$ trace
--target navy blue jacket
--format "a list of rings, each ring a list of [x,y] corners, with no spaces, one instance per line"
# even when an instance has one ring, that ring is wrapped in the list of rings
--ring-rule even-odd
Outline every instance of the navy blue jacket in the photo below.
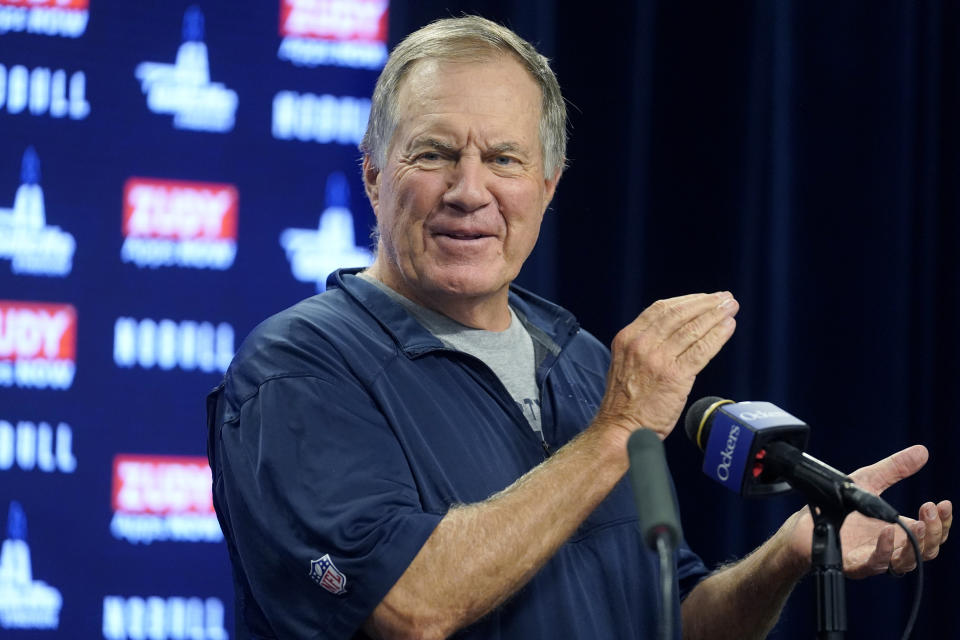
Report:
[[[213,473],[215,506],[230,552],[236,589],[238,638],[351,638],[409,564],[451,505],[479,502],[510,485],[589,425],[604,391],[609,352],[565,310],[519,288],[511,287],[510,302],[534,338],[545,446],[496,376],[479,359],[447,348],[379,289],[346,270],[331,274],[327,290],[264,321],[245,340],[220,386],[208,396],[209,456]],[[480,639],[653,638],[656,632],[658,563],[640,541],[631,489],[622,480],[538,574],[506,603],[454,637]],[[685,544],[678,553],[679,595],[684,595],[707,571]]]

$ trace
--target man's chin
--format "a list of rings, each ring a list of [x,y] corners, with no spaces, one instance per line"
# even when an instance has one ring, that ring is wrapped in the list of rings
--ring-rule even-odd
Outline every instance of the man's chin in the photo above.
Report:
[[[494,297],[506,290],[509,283],[501,280],[494,280],[489,277],[489,269],[484,273],[475,273],[482,270],[478,268],[456,273],[449,273],[439,274],[435,277],[430,279],[429,290],[433,296],[481,299],[487,297]]]

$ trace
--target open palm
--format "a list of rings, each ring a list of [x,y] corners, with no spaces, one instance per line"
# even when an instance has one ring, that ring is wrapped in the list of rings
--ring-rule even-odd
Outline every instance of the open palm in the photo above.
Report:
[[[890,570],[898,574],[912,570],[917,564],[906,534],[900,527],[854,513],[847,517],[841,529],[844,573],[850,578],[863,578]],[[850,475],[856,484],[867,491],[879,494],[897,482],[914,474],[927,462],[929,455],[927,449],[921,445],[914,445],[873,464],[859,469]],[[901,516],[902,522],[911,529],[920,544],[923,560],[930,560],[938,555],[940,547],[947,539],[952,522],[952,503],[945,499],[937,504],[928,501],[921,506],[917,520]],[[792,515],[791,545],[796,553],[810,560],[813,520],[807,508]]]

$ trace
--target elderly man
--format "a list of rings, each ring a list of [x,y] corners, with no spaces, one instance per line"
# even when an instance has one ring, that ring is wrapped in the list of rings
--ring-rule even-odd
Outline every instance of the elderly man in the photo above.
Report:
[[[486,20],[468,17],[438,21],[410,36],[394,50],[377,85],[364,149],[363,178],[379,227],[377,259],[367,271],[343,270],[330,275],[328,290],[265,321],[248,337],[208,406],[215,503],[234,567],[238,637],[267,638],[638,638],[655,636],[658,569],[639,539],[632,496],[625,482],[627,438],[636,428],[671,434],[696,375],[733,334],[738,304],[728,292],[688,295],[654,303],[616,336],[610,352],[578,325],[570,313],[511,284],[531,251],[564,166],[565,107],[556,81],[544,58],[514,33]],[[787,595],[810,566],[811,518],[800,511],[750,557],[711,575],[685,544],[675,556],[684,637],[763,638],[774,623]],[[852,575],[911,570],[915,559],[889,526],[851,516],[844,529],[845,569]],[[863,487],[878,492],[923,466],[927,451],[915,446],[854,474]],[[935,556],[953,521],[951,504],[925,504],[912,528],[923,538],[926,557]]]

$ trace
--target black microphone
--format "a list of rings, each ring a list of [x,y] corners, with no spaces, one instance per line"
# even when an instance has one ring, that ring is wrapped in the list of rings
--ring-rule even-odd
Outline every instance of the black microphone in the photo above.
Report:
[[[858,511],[867,516],[894,523],[898,521],[898,512],[879,497],[858,487],[848,476],[804,452],[810,427],[797,418],[768,402],[735,402],[717,397],[705,397],[693,403],[686,413],[685,428],[687,435],[704,453],[704,473],[733,491],[745,496],[778,494],[795,487],[817,506],[839,508],[845,512]]]
[[[643,539],[651,549],[657,550],[657,538],[665,538],[670,550],[676,549],[682,536],[680,523],[672,490],[662,442],[654,432],[646,429],[639,429],[630,435],[627,446],[630,468],[631,481],[639,517],[639,525]]]
[[[631,480],[638,513],[639,526],[643,541],[658,554],[660,571],[660,606],[657,637],[662,640],[671,640],[674,636],[674,604],[677,599],[674,586],[675,564],[673,560],[673,553],[679,545],[682,535],[662,442],[655,432],[646,429],[639,429],[630,435],[627,445]]]

